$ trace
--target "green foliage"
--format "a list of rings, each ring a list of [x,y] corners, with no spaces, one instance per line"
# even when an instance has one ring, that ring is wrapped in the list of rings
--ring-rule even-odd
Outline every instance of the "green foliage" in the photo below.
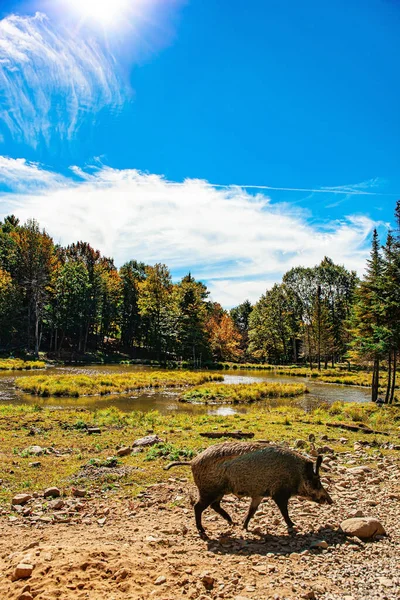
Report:
[[[161,458],[173,461],[174,460],[178,460],[184,458],[189,460],[193,458],[195,454],[192,449],[184,448],[179,448],[170,443],[160,442],[151,447],[147,452],[145,460],[150,461],[155,460]]]

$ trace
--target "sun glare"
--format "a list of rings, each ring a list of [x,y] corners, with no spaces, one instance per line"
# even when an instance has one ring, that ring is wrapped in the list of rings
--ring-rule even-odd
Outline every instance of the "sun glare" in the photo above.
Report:
[[[82,19],[87,20],[94,20],[106,25],[111,25],[117,21],[123,20],[127,15],[128,10],[133,1],[134,0],[67,0],[67,4],[77,13],[81,15]]]

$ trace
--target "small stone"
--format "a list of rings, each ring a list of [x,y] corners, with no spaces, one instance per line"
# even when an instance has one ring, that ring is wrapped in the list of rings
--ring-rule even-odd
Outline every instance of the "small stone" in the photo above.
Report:
[[[96,427],[88,427],[87,429],[87,433],[90,435],[95,434],[101,434],[101,429]]]
[[[48,507],[52,510],[59,510],[63,508],[65,504],[63,500],[59,498],[51,501],[48,503]]]
[[[103,526],[106,522],[107,519],[104,517],[105,518],[98,519],[97,522],[100,526]]]
[[[378,577],[378,580],[381,586],[382,585],[384,587],[393,587],[394,585],[393,581],[386,577]]]
[[[86,490],[83,489],[73,488],[72,487],[71,492],[74,497],[85,497],[86,495]]]
[[[40,461],[37,461],[29,463],[29,467],[34,468],[39,468],[41,466],[41,462]]]
[[[343,437],[339,439],[339,442],[343,444],[347,444],[349,440],[348,439],[348,438]]]
[[[312,590],[305,592],[301,597],[305,599],[312,600],[316,600],[316,596],[314,591]]]
[[[151,446],[155,444],[164,441],[156,435],[149,435],[138,439],[133,442],[133,447],[136,447]]]
[[[361,517],[357,518],[353,518],[343,521],[340,526],[343,532],[347,535],[359,537],[361,539],[369,539],[379,535],[386,535],[384,527],[377,519],[370,517]]]
[[[317,449],[319,454],[323,454],[327,453],[334,454],[334,449],[328,446],[329,445],[325,445]]]
[[[33,571],[33,565],[26,563],[20,563],[14,570],[12,577],[11,576],[12,581],[16,581],[20,579],[25,579],[30,577]]]
[[[305,448],[307,446],[307,442],[305,440],[301,439],[297,439],[294,444],[295,448]]]
[[[32,455],[37,456],[41,455],[45,453],[45,449],[37,445],[33,445],[29,447],[24,451]]]
[[[130,455],[132,451],[131,447],[122,447],[116,451],[117,456],[123,457],[124,456]]]
[[[329,547],[328,543],[324,540],[314,540],[310,545],[311,548],[319,548],[326,549]]]
[[[214,586],[215,581],[214,577],[213,577],[207,573],[203,573],[205,574],[201,575],[201,581],[203,585],[207,590],[211,590]]]
[[[28,501],[32,499],[32,495],[28,494],[22,494],[17,494],[12,500],[12,505],[17,506],[23,505],[27,503]]]
[[[373,470],[369,467],[365,466],[358,466],[354,467],[347,469],[347,473],[354,475],[363,475],[367,473],[371,473],[372,471]]]
[[[33,596],[32,595],[29,591],[24,591],[26,592],[22,592],[20,596],[18,596],[18,600],[33,600]]]
[[[44,493],[44,498],[51,497],[55,498],[60,496],[61,494],[60,490],[59,489],[55,487],[50,487],[52,488],[47,488]]]
[[[155,580],[154,584],[157,585],[161,585],[165,583],[166,581],[166,577],[164,576],[160,576]]]

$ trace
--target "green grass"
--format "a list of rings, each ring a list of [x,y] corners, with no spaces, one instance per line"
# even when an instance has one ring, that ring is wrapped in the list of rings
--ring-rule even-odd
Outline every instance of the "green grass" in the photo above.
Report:
[[[400,445],[400,409],[395,407],[380,408],[371,403],[355,404],[337,402],[330,406],[323,406],[309,413],[297,406],[250,406],[246,414],[222,415],[196,415],[184,413],[161,414],[155,411],[124,413],[113,407],[96,411],[76,410],[36,410],[31,406],[0,406],[0,480],[0,503],[9,508],[11,496],[22,491],[41,492],[49,486],[59,486],[62,492],[69,495],[78,475],[80,485],[96,494],[107,489],[125,501],[153,483],[167,482],[172,473],[163,470],[166,462],[179,458],[187,460],[215,441],[201,437],[201,433],[217,430],[253,432],[255,439],[266,439],[280,443],[284,441],[293,444],[297,438],[307,441],[305,451],[309,451],[308,434],[315,434],[317,447],[327,444],[338,452],[352,452],[354,442],[361,440],[373,445],[368,452],[394,455],[400,459],[400,452],[373,446],[389,442]],[[133,441],[150,433],[158,435],[162,442],[137,454],[115,458],[118,447],[132,445]],[[390,433],[389,436],[367,434],[328,427],[329,422],[365,424],[376,430]],[[33,444],[55,449],[58,453],[43,454],[38,459],[42,465],[36,468],[28,467],[33,458],[25,450]],[[115,477],[111,469],[115,464],[120,469],[132,467],[118,482],[121,487],[114,487],[111,480]],[[103,468],[99,479],[86,478],[87,465]],[[88,435],[85,429],[75,426],[81,423],[101,428],[101,434],[97,436]],[[191,480],[190,470],[175,471],[175,476],[183,475]],[[338,440],[345,436],[349,442],[344,445]],[[329,441],[321,440],[321,435],[329,435]],[[38,431],[33,437],[30,433],[32,428]]]
[[[266,383],[257,383],[228,385],[213,383],[207,385],[203,385],[187,391],[182,394],[180,401],[185,402],[214,403],[231,403],[235,404],[242,403],[251,403],[264,400],[271,398],[289,397],[293,397],[307,393],[308,390],[304,384],[288,384],[264,382]]]
[[[199,385],[208,381],[222,381],[224,376],[213,373],[176,371],[143,371],[145,372],[114,374],[96,374],[92,376],[80,375],[44,375],[18,378],[15,382],[17,388],[34,395],[45,397],[54,396],[58,397],[62,396],[71,397],[125,393],[136,390],[151,388],[169,388]]]
[[[8,359],[0,359],[0,370],[23,370],[40,369],[44,369],[47,364],[43,361],[26,361],[19,359],[10,358]]]

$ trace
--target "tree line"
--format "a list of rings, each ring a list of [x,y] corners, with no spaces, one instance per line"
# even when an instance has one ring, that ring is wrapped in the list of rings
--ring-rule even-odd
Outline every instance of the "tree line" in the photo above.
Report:
[[[400,200],[395,211],[397,230],[389,231],[383,248],[375,231],[365,276],[361,282],[355,273],[325,257],[317,267],[293,267],[253,305],[248,300],[228,311],[210,299],[208,288],[189,273],[177,283],[173,282],[168,267],[162,264],[150,265],[132,260],[117,269],[112,260],[82,241],[63,247],[54,243],[50,235],[33,219],[22,225],[12,214],[0,224],[0,350],[5,351],[24,351],[37,355],[40,350],[59,356],[64,354],[83,355],[89,352],[123,352],[132,357],[188,361],[196,367],[210,361],[268,362],[274,364],[306,364],[311,368],[326,368],[346,359],[373,366],[373,399],[377,398],[382,363],[388,373],[386,401],[393,400],[398,352],[400,345]]]

